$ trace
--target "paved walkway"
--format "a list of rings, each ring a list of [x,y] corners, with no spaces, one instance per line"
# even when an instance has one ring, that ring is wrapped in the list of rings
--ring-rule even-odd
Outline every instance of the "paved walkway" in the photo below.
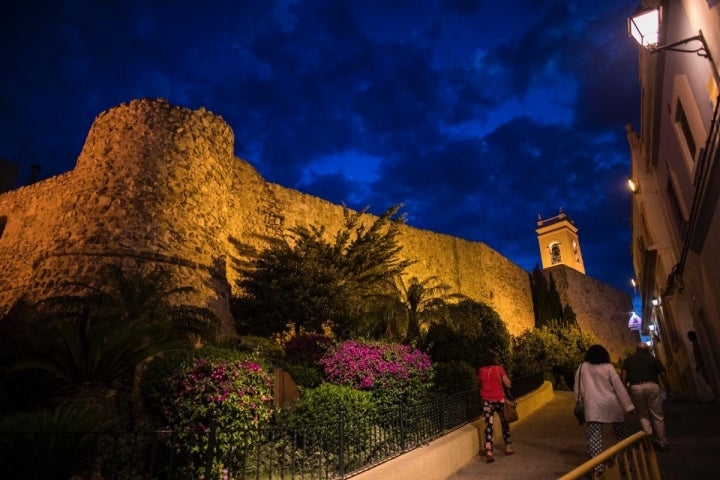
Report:
[[[511,426],[513,446],[517,453],[512,456],[504,456],[502,441],[496,443],[494,463],[487,464],[484,457],[477,456],[446,480],[492,479],[533,480],[556,479],[588,460],[585,437],[585,428],[578,425],[572,413],[574,402],[573,392],[555,392],[553,401]],[[656,452],[663,480],[674,480],[720,478],[720,409],[714,406],[678,401],[670,401],[665,404],[666,428],[671,447],[670,451]],[[605,426],[604,437],[607,447],[613,444],[614,440],[610,426]],[[631,432],[640,430],[638,419],[630,418]]]

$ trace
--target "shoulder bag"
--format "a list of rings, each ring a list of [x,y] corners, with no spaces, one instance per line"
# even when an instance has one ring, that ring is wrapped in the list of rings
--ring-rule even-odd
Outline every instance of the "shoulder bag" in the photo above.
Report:
[[[497,368],[498,377],[500,382],[501,387],[502,387],[505,395],[505,399],[503,405],[503,412],[505,420],[509,423],[516,422],[519,418],[517,410],[517,403],[514,399],[510,393],[505,387],[503,383],[499,372],[499,368]]]
[[[582,393],[582,385],[581,381],[582,375],[582,363],[579,370],[578,379],[578,397],[575,404],[573,412],[578,421],[579,425],[583,425],[585,422],[585,416],[583,400]]]

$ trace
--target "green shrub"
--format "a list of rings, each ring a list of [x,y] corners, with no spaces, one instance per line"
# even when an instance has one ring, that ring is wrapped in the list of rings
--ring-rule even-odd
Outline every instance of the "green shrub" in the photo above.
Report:
[[[322,383],[318,388],[304,390],[295,407],[284,419],[281,423],[297,434],[299,444],[309,457],[322,451],[331,456],[338,456],[340,445],[340,431],[339,424],[342,411],[343,419],[343,433],[345,468],[349,471],[365,465],[364,453],[376,438],[378,427],[375,420],[378,416],[378,410],[370,392],[357,390],[351,387]]]
[[[424,342],[423,348],[435,362],[463,361],[473,366],[478,366],[482,357],[486,351],[492,350],[497,353],[502,364],[509,368],[511,361],[510,355],[511,341],[511,336],[505,324],[496,311],[486,304],[472,300],[465,300],[456,304],[448,306],[448,321],[444,324],[434,324],[429,329]]]
[[[287,363],[294,364],[298,364],[315,365],[325,353],[331,345],[331,340],[329,336],[314,334],[301,334],[293,337],[285,343],[285,359]]]
[[[283,354],[283,349],[277,342],[269,338],[265,337],[248,335],[240,338],[238,345],[239,350],[251,354],[254,361],[261,361],[266,364],[275,365],[281,365]]]
[[[142,376],[141,385],[141,391],[145,412],[149,417],[152,423],[162,427],[163,418],[162,413],[162,405],[165,399],[172,395],[167,381],[169,377],[189,365],[194,361],[196,354],[194,350],[181,350],[166,353],[151,360]]]
[[[304,388],[316,388],[322,383],[323,379],[322,372],[317,367],[301,364],[291,364],[286,365],[285,369],[290,375],[297,386]]]
[[[141,387],[145,411],[148,415],[151,422],[157,426],[162,426],[164,418],[162,412],[162,405],[172,394],[168,380],[172,375],[190,368],[197,358],[203,358],[209,361],[252,361],[261,365],[264,371],[271,370],[267,362],[253,353],[230,348],[221,348],[208,346],[200,349],[189,349],[167,352],[154,358],[149,364],[147,369],[142,376]]]
[[[306,428],[311,425],[327,425],[339,421],[341,409],[348,418],[373,418],[378,411],[370,393],[349,387],[324,382],[316,388],[305,390],[298,400],[291,416],[291,425]]]
[[[576,325],[561,325],[552,322],[547,326],[532,329],[515,338],[513,342],[513,377],[522,376],[530,374],[542,369],[546,379],[551,381],[555,389],[562,390],[571,389],[574,382],[574,373],[578,366],[583,360],[584,354],[588,347],[596,342],[593,335],[585,333]]]
[[[216,450],[219,458],[233,458],[227,454],[232,450],[246,447],[257,441],[260,427],[268,424],[273,412],[272,388],[273,380],[257,363],[245,360],[221,360],[198,358],[190,365],[185,364],[167,379],[170,395],[163,400],[162,412],[168,427],[177,432],[177,442],[180,454],[191,455],[206,450],[209,430],[215,426]],[[213,470],[219,472],[223,465],[215,464]]]
[[[458,361],[452,361],[448,362],[439,362],[433,364],[434,374],[434,381],[433,390],[438,393],[451,394],[473,390],[478,388],[477,373],[476,369],[467,363]]]

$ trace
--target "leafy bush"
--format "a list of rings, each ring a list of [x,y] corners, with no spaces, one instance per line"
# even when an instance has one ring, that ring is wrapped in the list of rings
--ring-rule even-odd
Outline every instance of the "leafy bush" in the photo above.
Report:
[[[349,386],[359,390],[370,390],[376,402],[381,408],[392,408],[400,403],[421,401],[425,399],[432,373],[430,358],[419,350],[405,345],[349,340],[329,349],[319,362],[323,369],[327,380],[335,384]]]
[[[300,364],[313,365],[317,363],[331,345],[331,340],[329,336],[314,334],[301,334],[293,337],[285,343],[285,361],[291,364]]]
[[[361,391],[348,386],[335,385],[326,382],[314,389],[304,390],[295,407],[281,424],[299,433],[299,442],[308,457],[320,450],[338,455],[340,446],[340,433],[339,424],[342,411],[343,417],[343,440],[345,447],[345,468],[349,471],[365,464],[359,457],[367,445],[373,443],[373,434],[377,427],[374,421],[378,416],[378,410],[371,393],[367,391]]]
[[[426,337],[423,348],[430,355],[434,362],[463,361],[473,366],[478,366],[484,353],[492,349],[497,353],[501,362],[507,366],[511,365],[510,359],[511,336],[504,322],[493,308],[483,303],[472,300],[464,300],[457,304],[448,306],[448,321],[444,324],[438,324],[431,326]]]
[[[362,391],[349,387],[324,382],[316,388],[305,390],[297,402],[290,418],[289,423],[296,427],[307,428],[313,425],[318,426],[323,426],[336,423],[339,419],[341,410],[350,418],[371,418],[376,415],[377,409],[370,392]]]
[[[257,363],[239,360],[217,361],[200,358],[188,367],[186,366],[169,378],[168,383],[173,395],[165,400],[163,411],[169,427],[178,432],[178,443],[185,454],[205,451],[207,447],[208,433],[214,421],[218,452],[220,457],[227,455],[229,450],[248,446],[258,438],[258,427],[268,422],[272,414],[272,379]],[[221,465],[217,465],[213,468],[219,471]]]
[[[433,364],[434,374],[434,383],[433,390],[438,393],[449,394],[459,393],[478,388],[477,373],[476,369],[465,362],[451,361],[449,362],[439,362]]]
[[[147,369],[142,376],[141,389],[145,410],[152,422],[158,426],[162,426],[165,420],[162,411],[164,402],[173,395],[172,386],[168,381],[170,377],[178,372],[187,371],[199,357],[212,362],[229,361],[250,361],[260,364],[268,372],[269,366],[264,360],[253,353],[245,352],[229,348],[220,348],[208,346],[201,349],[189,349],[167,352],[154,358],[149,364]]]
[[[152,422],[160,426],[163,422],[162,409],[162,405],[165,399],[171,395],[170,387],[167,381],[172,374],[183,369],[192,364],[197,354],[194,350],[179,350],[181,351],[168,352],[151,360],[146,370],[142,375],[141,384],[141,393],[145,410]]]
[[[472,338],[465,333],[454,329],[450,326],[445,324],[435,323],[430,326],[424,340],[422,347],[430,356],[434,363],[463,362],[473,365],[479,365],[479,359],[482,353],[480,345]]]
[[[238,347],[242,351],[252,354],[252,358],[256,361],[261,359],[273,365],[277,365],[280,363],[283,356],[283,349],[277,342],[269,338],[258,336],[248,335],[240,338]]]
[[[544,371],[547,379],[553,382],[555,389],[568,389],[572,388],[575,370],[582,361],[587,348],[596,342],[593,335],[582,332],[578,326],[574,325],[561,326],[552,322],[550,325],[530,330],[525,332],[514,340],[513,353],[513,376],[521,376],[536,372],[540,369]]]
[[[317,367],[301,364],[291,364],[286,365],[285,369],[298,387],[311,388],[317,388],[323,381],[322,372]]]

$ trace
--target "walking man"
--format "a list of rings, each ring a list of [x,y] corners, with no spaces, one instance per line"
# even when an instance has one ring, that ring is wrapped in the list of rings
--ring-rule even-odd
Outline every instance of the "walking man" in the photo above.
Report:
[[[668,399],[670,395],[670,387],[666,373],[666,369],[660,360],[651,353],[646,343],[640,341],[636,348],[636,352],[625,360],[622,367],[621,378],[624,384],[629,386],[629,392],[637,411],[642,429],[649,435],[655,434],[654,438],[657,448],[661,450],[669,450],[669,444],[666,438],[662,402],[660,380],[665,388]]]

